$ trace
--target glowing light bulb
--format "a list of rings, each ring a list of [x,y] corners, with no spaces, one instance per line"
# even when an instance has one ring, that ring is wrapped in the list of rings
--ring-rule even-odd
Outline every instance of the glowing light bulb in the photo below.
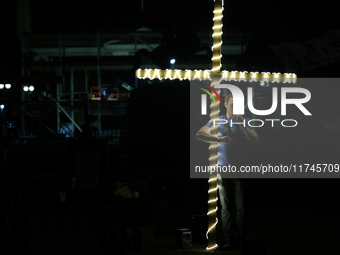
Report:
[[[219,188],[214,188],[212,189],[211,189],[207,192],[210,193],[217,190]]]
[[[236,73],[238,73],[238,71],[232,71],[231,74],[231,76],[229,80],[236,80]]]
[[[240,76],[239,81],[244,80],[242,81],[246,81],[245,76],[246,73],[249,73],[246,71],[242,72],[240,72]]]
[[[209,146],[209,149],[212,149],[218,147],[218,145],[213,145]]]
[[[227,80],[228,72],[229,71],[222,71],[222,75],[221,79],[223,80]]]
[[[151,79],[150,74],[150,69],[146,69],[145,71],[146,71],[144,76],[143,79],[149,78],[150,79]]]
[[[184,79],[191,80],[191,71],[189,70],[185,70],[186,72]]]
[[[209,183],[213,181],[216,181],[218,179],[216,178],[212,178],[208,180],[208,184]]]
[[[208,230],[206,234],[206,238],[208,239],[208,234],[217,224],[218,223],[218,219],[216,217],[216,222],[212,225],[214,226],[211,226]],[[208,248],[207,247],[207,249],[208,249]]]
[[[173,78],[171,76],[171,70],[170,69],[166,69],[166,73],[167,71],[165,79],[168,79],[173,80]]]
[[[210,79],[210,73],[209,75],[210,71],[211,70],[204,70],[204,79]]]
[[[250,82],[255,81],[256,82],[257,81],[257,77],[256,77],[258,73],[259,72],[252,72],[252,77],[250,81]]]
[[[160,76],[160,72],[159,74],[160,70],[161,69],[156,69],[155,71],[154,69],[154,73],[152,77],[153,80],[156,76],[157,74],[157,78],[160,79],[161,79]]]
[[[280,73],[273,73],[274,75],[274,81],[273,79],[272,83],[276,82],[279,83],[279,77]]]
[[[263,72],[261,73],[265,75],[264,76],[263,81],[269,82],[268,81],[268,74],[269,76],[270,72]]]
[[[202,70],[193,70],[196,72],[196,76],[195,74],[194,79],[197,79],[202,80],[201,73]]]
[[[208,212],[207,215],[208,215],[217,211],[218,207],[216,207],[216,208]]]
[[[176,69],[175,72],[174,78],[175,80],[177,76],[179,80],[183,80],[181,77],[180,72],[181,71]]]

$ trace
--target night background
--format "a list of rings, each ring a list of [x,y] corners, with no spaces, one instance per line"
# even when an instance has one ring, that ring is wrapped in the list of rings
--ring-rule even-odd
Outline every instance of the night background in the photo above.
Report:
[[[176,57],[175,69],[211,69],[210,57],[213,1],[156,1],[152,0],[134,1],[58,1],[16,0],[1,7],[0,44],[1,168],[3,189],[1,227],[7,254],[146,254],[203,253],[206,247],[208,184],[206,179],[190,179],[189,165],[190,147],[190,81],[135,79],[135,70],[139,68],[171,68],[169,58]],[[308,1],[224,1],[223,24],[222,70],[284,72],[295,72],[298,78],[337,78],[340,66],[339,57],[340,42],[338,10],[333,1],[315,3]],[[245,250],[217,251],[217,253],[238,254],[339,254],[339,179],[262,179],[246,179],[246,193],[249,247]],[[250,162],[254,164],[269,163],[275,165],[295,163],[319,163],[338,164],[340,120],[338,111],[340,90],[335,83],[311,88],[312,98],[306,107],[314,116],[309,118],[295,110],[292,115],[302,123],[297,129],[287,131],[279,128],[257,128],[261,144],[249,151]],[[336,30],[329,39],[333,46],[311,54],[326,54],[328,58],[317,65],[309,59],[304,66],[290,71],[269,46],[310,41]],[[271,87],[254,85],[258,94],[257,107],[270,108]],[[179,229],[191,228],[193,246],[188,248],[181,246]],[[25,84],[14,81],[22,76],[37,77],[33,82]],[[64,84],[58,84],[53,79],[58,75],[64,76]],[[197,125],[206,125],[206,119],[197,119]],[[39,81],[38,77],[47,77],[52,80]],[[1,86],[11,82],[11,89]],[[206,147],[203,143],[197,142],[196,146]],[[222,228],[218,225],[218,239]]]

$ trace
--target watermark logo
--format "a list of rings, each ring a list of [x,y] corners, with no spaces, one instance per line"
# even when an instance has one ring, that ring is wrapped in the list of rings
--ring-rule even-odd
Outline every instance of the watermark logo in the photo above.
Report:
[[[233,115],[244,115],[245,109],[245,99],[247,102],[247,106],[250,112],[259,116],[267,116],[273,114],[277,109],[280,100],[281,116],[287,116],[287,105],[293,105],[299,109],[305,116],[310,116],[312,115],[307,109],[304,104],[310,101],[311,97],[310,91],[304,88],[298,87],[281,87],[280,99],[278,95],[278,88],[273,86],[272,90],[271,107],[265,110],[256,109],[253,100],[253,87],[247,87],[247,99],[246,99],[242,90],[237,86],[230,84],[217,84],[214,88],[227,89],[232,93],[234,99],[233,104]],[[298,125],[297,120],[293,119],[267,119],[263,120],[259,119],[250,119],[247,124],[252,127],[262,127],[265,122],[271,122],[271,126],[274,127],[274,122],[281,122],[281,127],[294,127]],[[207,94],[210,96],[216,105],[215,97],[208,89],[197,87],[200,89],[206,93],[206,94],[201,94],[201,115],[207,115],[207,109],[208,105],[207,100]],[[212,87],[202,82],[198,84],[202,84],[213,92],[219,100],[220,105],[223,107],[222,101],[216,90]],[[213,126],[221,125],[229,123],[227,119],[213,119]],[[246,126],[243,120],[243,123],[235,122],[230,122],[231,126],[237,124],[242,124]],[[295,94],[295,98],[291,98],[291,94]],[[286,123],[294,123],[290,125]]]
[[[302,105],[308,102],[311,98],[311,94],[309,90],[303,88],[293,87],[281,87],[281,115],[286,115],[286,109],[288,104],[292,104],[296,106],[304,115],[313,115]],[[265,110],[261,110],[255,109],[252,96],[253,94],[253,88],[248,86],[247,91],[247,102],[250,112],[256,115],[265,116],[274,113],[277,108],[278,102],[278,88],[273,87],[272,92],[272,105],[270,109]],[[244,115],[244,95],[241,89],[234,85],[228,84],[219,84],[214,87],[229,89],[233,95],[234,101],[233,107],[234,105],[233,113],[236,115]],[[207,102],[206,99],[206,94],[202,94],[201,101],[201,114],[206,115]],[[287,98],[287,93],[299,93],[304,94],[304,98],[291,99]],[[221,99],[215,89],[210,86],[203,83],[203,84],[211,89],[217,96],[220,101],[221,107],[222,105]],[[215,100],[210,92],[204,89],[200,88],[209,94],[213,99],[216,105]]]
[[[206,115],[207,113],[207,96],[206,94],[202,94],[201,97],[201,113],[202,115]],[[223,106],[222,103],[221,99],[219,95],[216,90],[212,87],[202,82],[198,82],[201,84],[202,84],[208,88],[216,95],[219,100],[221,106]],[[207,93],[213,100],[216,105],[216,101],[212,94],[207,90],[203,88],[197,87]]]

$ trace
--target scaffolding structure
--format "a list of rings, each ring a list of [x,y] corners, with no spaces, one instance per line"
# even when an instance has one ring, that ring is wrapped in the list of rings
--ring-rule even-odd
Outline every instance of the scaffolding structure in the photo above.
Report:
[[[21,116],[25,119],[25,133],[34,133],[65,134],[69,137],[73,137],[77,134],[84,132],[84,128],[88,131],[102,133],[116,133],[125,115],[129,91],[121,87],[123,83],[135,89],[144,84],[138,84],[134,76],[135,53],[141,49],[146,49],[151,52],[161,43],[163,36],[163,31],[155,31],[145,28],[134,31],[124,31],[120,33],[104,32],[95,32],[81,33],[77,32],[53,33],[21,33],[22,49],[22,67],[21,76],[55,75],[64,77],[64,84],[51,84],[41,85],[32,92],[25,92],[22,87],[28,84],[21,84]],[[222,53],[236,56],[244,52],[244,44],[245,34],[231,31],[225,34],[231,43],[222,48]],[[190,63],[185,65],[176,65],[176,69],[185,69],[191,66],[208,68],[206,52],[198,52]],[[210,36],[209,32],[197,32],[201,44],[209,44]],[[157,68],[150,58],[144,58],[142,64],[142,68]],[[232,69],[235,64],[232,56],[226,66]],[[92,93],[96,88],[100,97]],[[103,100],[108,98],[112,100]]]

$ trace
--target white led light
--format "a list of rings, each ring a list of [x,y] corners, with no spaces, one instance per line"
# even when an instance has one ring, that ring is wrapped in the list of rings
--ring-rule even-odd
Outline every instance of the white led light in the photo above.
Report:
[[[176,60],[177,59],[171,59],[170,62],[170,64],[175,64]]]
[[[31,91],[34,91],[34,86],[30,85],[32,86],[29,86],[28,90],[29,88],[29,91],[33,92]]]
[[[215,48],[218,47],[222,45],[222,42],[219,43],[212,46],[212,51],[214,47]]]
[[[153,80],[156,76],[157,74],[157,78],[160,79],[160,73],[159,75],[160,69],[155,69],[157,70],[153,70],[155,71],[153,77],[152,78]]]
[[[215,189],[211,189],[207,192],[210,193],[217,190],[219,188],[213,188]]]
[[[218,145],[213,145],[209,146],[209,149],[212,149],[218,147]]]
[[[212,34],[213,39],[215,36],[222,36],[223,32],[219,32],[221,33],[216,33]]]
[[[171,76],[171,70],[170,69],[166,69],[167,73],[166,74],[165,80],[166,79],[174,80],[173,79]]]
[[[208,234],[210,231],[212,229],[217,225],[218,221],[217,217],[216,220],[216,221],[214,225],[208,229],[207,234],[206,232],[206,237],[208,240]],[[207,249],[209,249],[208,247]]]
[[[218,13],[223,11],[224,9],[224,7],[221,8],[223,9],[218,10],[214,10],[213,13]]]
[[[175,80],[177,76],[179,80],[183,80],[180,75],[180,70],[175,70],[175,73],[174,78]]]
[[[206,250],[216,249],[215,248],[219,246],[216,244],[215,245],[211,247],[207,247]],[[212,228],[216,226],[217,223],[213,225]]]
[[[5,84],[5,88],[8,89],[12,88],[11,87],[11,84]]]
[[[220,79],[226,80],[228,75],[228,71],[222,71],[222,78]]]
[[[195,74],[194,79],[197,79],[202,80],[201,75],[201,70],[193,70],[196,72],[196,76]]]
[[[212,71],[219,70],[222,66],[222,64],[219,64],[219,66],[212,69]]]
[[[293,76],[293,83],[296,83],[296,77],[297,79],[296,74],[292,74]]]
[[[217,180],[217,176],[216,178],[212,178],[208,180],[208,184],[209,183],[213,181]],[[208,203],[210,203],[209,201]]]
[[[211,70],[204,70],[204,79],[210,79],[210,73],[209,75],[210,71]]]
[[[229,80],[229,81],[232,80],[236,80],[236,73],[238,73],[238,71],[233,71],[231,72],[231,76]]]
[[[0,107],[2,109],[4,109],[4,105],[2,104]]]
[[[258,73],[259,72],[252,72],[252,77],[250,81],[251,82],[255,81],[256,82],[257,81],[256,76]]]
[[[143,79],[144,79],[148,78],[152,80],[150,76],[150,70],[152,69],[148,69],[144,70],[146,71],[144,76]]]
[[[220,25],[218,26],[214,26],[213,29],[214,30],[218,28],[222,28],[223,26],[224,25]]]
[[[212,117],[212,116],[217,114],[221,111],[219,110],[220,111],[216,111],[210,114],[209,116]],[[213,105],[209,105],[211,106],[215,106],[215,104],[211,104]],[[216,104],[218,105],[217,101]]]
[[[269,82],[268,81],[268,75],[271,73],[267,72],[262,72],[263,75],[264,73],[264,77],[263,81]]]
[[[28,86],[25,86],[24,85],[23,90],[27,92],[28,90]]]
[[[272,83],[276,82],[279,83],[279,74],[281,73],[273,73],[274,75],[274,81],[273,79]]]
[[[0,84],[0,89],[3,89],[4,88],[4,84]]]
[[[218,155],[212,157],[210,157],[209,160],[210,161],[218,158]]]
[[[249,73],[246,71],[242,72],[240,72],[240,76],[239,81],[244,80],[242,81],[246,81],[245,77],[245,73]]]
[[[223,15],[215,17],[214,16],[213,21],[215,20],[222,19]]]
[[[222,55],[216,57],[212,57],[212,60],[217,59],[223,58],[222,57]]]
[[[217,211],[218,207],[215,208],[217,209],[214,209],[208,212],[207,215],[208,215]]]
[[[191,71],[189,70],[185,70],[186,72],[184,80],[185,79],[191,80]]]
[[[209,199],[208,203],[216,202],[218,199],[218,198],[210,200]]]
[[[296,75],[292,73],[284,73],[285,77],[285,79],[283,83],[288,83],[286,82],[290,83],[290,77],[292,74],[294,78],[296,78],[294,76]],[[294,83],[295,83],[295,79],[294,79]]]

